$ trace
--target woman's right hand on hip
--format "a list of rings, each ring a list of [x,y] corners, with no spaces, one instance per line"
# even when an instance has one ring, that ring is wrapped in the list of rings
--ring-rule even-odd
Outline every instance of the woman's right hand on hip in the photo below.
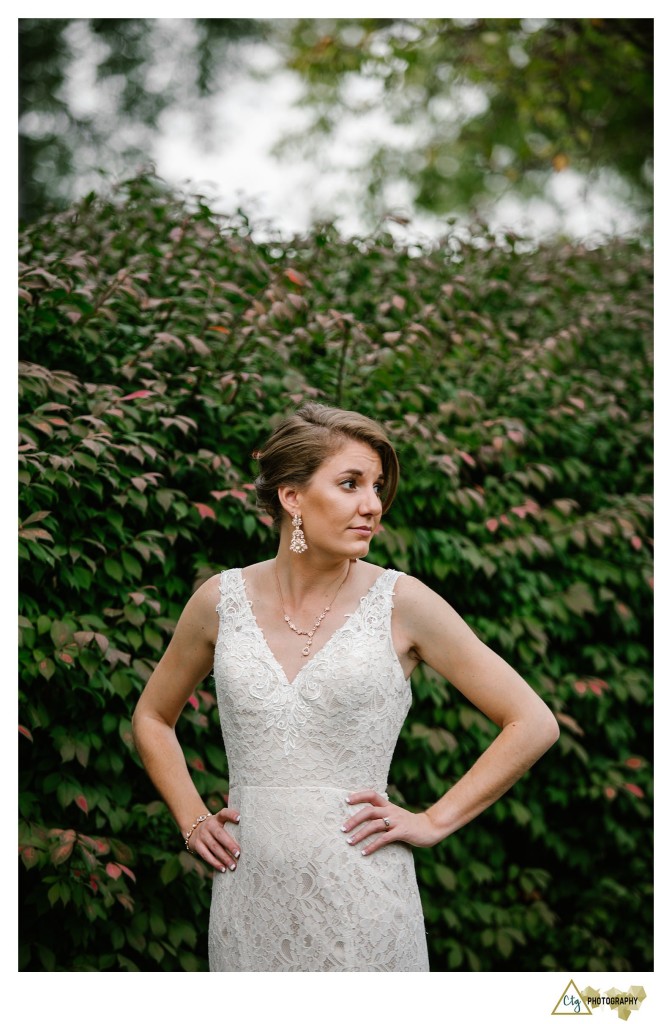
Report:
[[[190,852],[199,856],[209,865],[219,871],[235,870],[240,852],[240,847],[233,835],[224,827],[226,822],[237,824],[240,820],[240,813],[234,808],[226,807],[202,821],[189,838],[188,847]]]

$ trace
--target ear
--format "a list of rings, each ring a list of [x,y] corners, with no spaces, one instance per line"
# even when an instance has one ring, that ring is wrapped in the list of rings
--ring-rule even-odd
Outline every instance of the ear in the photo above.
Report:
[[[300,497],[298,489],[290,485],[285,485],[278,488],[278,498],[284,510],[292,517],[297,513],[300,513]]]

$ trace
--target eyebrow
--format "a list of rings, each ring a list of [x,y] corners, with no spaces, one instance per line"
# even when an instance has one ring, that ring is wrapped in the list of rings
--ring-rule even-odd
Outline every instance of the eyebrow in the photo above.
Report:
[[[347,475],[360,477],[364,475],[363,471],[356,469],[347,469],[340,471],[338,475]],[[380,480],[380,479],[384,480],[384,474],[381,472],[376,479]]]

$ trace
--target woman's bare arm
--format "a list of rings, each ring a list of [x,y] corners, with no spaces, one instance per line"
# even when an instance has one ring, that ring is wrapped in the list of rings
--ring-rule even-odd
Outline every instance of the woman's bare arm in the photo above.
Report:
[[[419,661],[425,662],[448,680],[473,704],[502,730],[462,778],[425,812],[413,814],[400,808],[394,808],[371,790],[349,793],[350,803],[369,801],[371,806],[346,819],[344,831],[349,832],[359,824],[364,826],[354,836],[354,843],[378,832],[366,850],[368,855],[391,841],[400,840],[419,846],[431,846],[450,835],[493,803],[517,781],[558,738],[559,730],[555,716],[541,699],[512,667],[480,641],[460,616],[448,603],[417,579],[403,575],[397,583],[394,601],[394,629],[397,641]],[[387,831],[380,833],[380,819],[385,814],[392,824]]]
[[[175,725],[193,691],[211,671],[218,624],[216,608],[218,600],[218,577],[213,577],[200,587],[185,606],[169,645],[147,684],[137,704],[132,721],[135,744],[146,770],[184,835],[198,818],[208,812],[190,776],[183,753],[175,732]],[[240,850],[235,840],[223,827],[225,821],[235,821],[238,812],[233,808],[226,808],[200,825],[189,840],[190,849],[200,853],[207,862],[216,868],[235,867],[234,853]]]

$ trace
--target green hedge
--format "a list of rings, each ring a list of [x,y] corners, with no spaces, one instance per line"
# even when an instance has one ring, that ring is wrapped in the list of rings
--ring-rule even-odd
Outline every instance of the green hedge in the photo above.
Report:
[[[402,487],[370,558],[415,574],[448,599],[482,639],[514,666],[555,710],[561,739],[527,776],[487,812],[434,849],[415,851],[433,970],[651,970],[651,747],[652,492],[651,255],[642,244],[619,241],[592,250],[561,243],[537,249],[511,235],[497,241],[476,224],[468,237],[450,233],[433,251],[400,248],[388,234],[343,241],[327,222],[290,241],[252,242],[246,216],[216,217],[199,196],[179,197],[150,176],[124,183],[112,198],[89,197],[66,213],[30,226],[21,236],[20,301],[21,346],[20,527],[21,971],[205,971],[209,873],[183,850],[179,834],[143,771],[130,739],[131,710],[195,584],[215,571],[272,556],[275,536],[253,506],[251,453],[278,417],[308,397],[357,409],[384,422],[400,452]],[[433,671],[414,673],[414,703],[393,759],[390,794],[412,810],[427,807],[464,773],[495,736],[495,727]],[[210,808],[218,807],[229,783],[211,684],[197,691],[177,728],[197,786]]]

